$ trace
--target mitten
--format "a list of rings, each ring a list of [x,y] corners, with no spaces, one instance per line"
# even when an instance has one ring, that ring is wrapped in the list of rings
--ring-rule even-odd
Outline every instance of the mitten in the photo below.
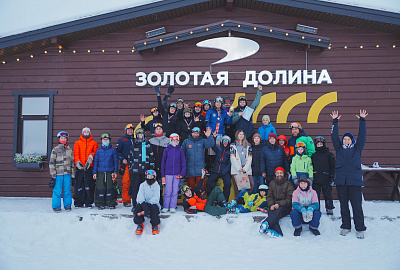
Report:
[[[49,187],[53,189],[55,186],[55,180],[57,179],[54,178],[53,177],[49,183]]]
[[[302,207],[300,211],[302,213],[302,217],[305,222],[308,222],[306,221],[307,217],[307,209],[303,207]]]
[[[251,208],[254,204],[254,201],[249,201],[248,204]]]
[[[167,90],[168,94],[172,94],[173,93],[175,89],[174,90],[174,85],[173,87],[172,85],[168,87],[168,92]]]
[[[307,210],[307,217],[311,220],[313,217],[313,213],[314,209],[312,207],[308,207]]]
[[[156,95],[160,95],[161,93],[160,92],[160,88],[156,86],[153,86],[154,91],[158,94]]]
[[[81,161],[77,161],[76,163],[76,167],[81,170],[85,169],[84,168],[83,163],[82,165]]]

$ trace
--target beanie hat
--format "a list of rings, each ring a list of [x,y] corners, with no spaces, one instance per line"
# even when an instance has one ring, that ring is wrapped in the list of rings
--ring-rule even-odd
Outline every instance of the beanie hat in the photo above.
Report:
[[[298,183],[303,182],[311,183],[310,182],[310,181],[306,175],[301,175],[298,181]]]
[[[82,129],[82,135],[85,131],[89,131],[87,132],[91,133],[90,128],[86,127]]]
[[[264,115],[262,118],[262,122],[264,119],[268,119],[268,122],[270,122],[270,116],[268,115]]]
[[[275,169],[275,174],[277,171],[281,171],[285,172],[285,171],[282,167],[278,167]]]
[[[270,133],[268,136],[268,140],[271,138],[275,138],[276,140],[276,134],[274,133]]]
[[[260,134],[259,133],[255,133],[252,138],[254,142],[254,138],[257,137],[261,138],[259,139],[262,140],[262,138]]]

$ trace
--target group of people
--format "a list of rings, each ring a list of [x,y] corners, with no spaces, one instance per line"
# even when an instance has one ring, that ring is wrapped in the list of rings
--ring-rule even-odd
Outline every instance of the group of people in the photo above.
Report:
[[[327,214],[332,215],[334,210],[330,184],[335,181],[341,206],[342,222],[342,235],[346,235],[351,229],[348,201],[352,203],[355,225],[360,239],[366,229],[361,206],[361,152],[365,142],[365,111],[360,111],[360,130],[357,142],[351,133],[345,133],[341,141],[338,137],[337,123],[340,117],[336,111],[332,113],[333,122],[332,141],[336,151],[337,158],[330,152],[323,137],[309,138],[299,122],[290,124],[291,136],[288,141],[285,135],[278,135],[267,114],[262,117],[263,125],[255,132],[251,113],[258,108],[263,88],[258,89],[255,99],[249,107],[244,96],[238,97],[238,108],[233,108],[231,97],[215,97],[214,106],[207,100],[194,104],[193,110],[181,99],[168,104],[168,100],[175,89],[171,85],[162,101],[160,88],[156,87],[158,106],[150,108],[152,119],[146,123],[144,115],[140,115],[141,127],[135,129],[132,123],[125,126],[125,136],[119,139],[115,149],[111,144],[111,134],[102,133],[100,149],[88,127],[82,128],[82,133],[73,150],[68,146],[68,132],[60,131],[57,136],[60,144],[53,149],[49,164],[52,179],[49,185],[54,188],[52,206],[55,212],[61,212],[61,192],[63,196],[65,210],[70,212],[72,203],[70,185],[74,185],[74,207],[92,207],[93,202],[99,210],[107,208],[114,209],[117,204],[116,180],[118,172],[122,177],[122,201],[124,206],[132,208],[138,235],[143,231],[143,217],[150,216],[154,234],[158,234],[159,214],[176,211],[179,190],[184,195],[183,206],[187,213],[207,212],[213,215],[254,211],[258,209],[269,210],[268,218],[261,225],[260,232],[273,236],[283,236],[278,220],[290,213],[296,235],[300,235],[302,222],[309,222],[311,231],[317,236],[320,215],[319,202],[321,190],[324,196]],[[229,201],[232,183],[236,200]],[[223,181],[223,190],[215,186],[220,177]],[[187,179],[187,185],[181,187],[183,179]],[[146,132],[152,135],[151,139],[146,140]]]

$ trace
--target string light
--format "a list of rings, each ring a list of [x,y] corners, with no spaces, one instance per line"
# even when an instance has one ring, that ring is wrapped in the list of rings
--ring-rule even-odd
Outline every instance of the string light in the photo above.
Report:
[[[102,52],[105,53],[105,50],[103,48]]]
[[[59,50],[59,53],[62,53],[62,50]]]
[[[240,28],[242,26],[240,24],[236,27]]]
[[[147,42],[144,42],[145,47],[147,44]]]
[[[360,49],[363,49],[363,46],[361,44]]]
[[[175,39],[178,40],[178,36],[175,36]]]
[[[270,30],[271,34],[273,31],[271,28]]]
[[[160,37],[159,41],[162,42],[163,41]]]
[[[206,28],[206,31],[209,31],[209,28]]]
[[[257,28],[256,27],[253,28],[256,32]]]
[[[91,53],[91,50],[86,51],[89,53]]]
[[[191,36],[193,33],[193,31],[190,31]]]
[[[30,55],[31,58],[34,58],[34,55]]]
[[[73,50],[74,55],[76,52],[76,50]]]
[[[20,59],[19,58],[16,59],[19,63]]]
[[[347,49],[347,46],[344,46],[344,49]]]
[[[321,39],[318,39],[318,42],[321,42]]]
[[[48,53],[46,49],[44,52],[46,55]]]
[[[287,33],[284,35],[288,36],[290,34]]]
[[[304,41],[305,37],[304,36],[301,37]]]
[[[394,48],[396,48],[396,45],[391,46]]]
[[[379,48],[381,46],[377,45],[376,44],[376,48]]]
[[[6,62],[4,61],[2,61],[2,64],[6,64]]]
[[[117,50],[118,55],[120,52],[120,50]]]
[[[222,22],[221,27],[224,27],[224,24]]]

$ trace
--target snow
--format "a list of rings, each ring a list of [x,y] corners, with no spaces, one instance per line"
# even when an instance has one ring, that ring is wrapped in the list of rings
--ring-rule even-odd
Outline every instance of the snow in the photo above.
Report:
[[[272,239],[258,232],[260,223],[254,222],[253,216],[263,217],[266,213],[256,212],[237,215],[226,215],[219,219],[202,212],[187,219],[182,208],[178,207],[177,213],[161,220],[160,235],[153,236],[146,217],[144,234],[140,238],[134,235],[136,224],[124,215],[131,215],[130,209],[120,205],[114,210],[102,210],[82,208],[57,214],[52,211],[50,198],[12,198],[0,197],[0,270],[91,269],[255,269],[300,269],[305,266],[309,269],[400,269],[400,234],[398,230],[400,223],[400,211],[399,202],[375,201],[365,201],[363,205],[367,229],[365,239],[361,240],[356,238],[354,229],[347,237],[339,236],[341,219],[333,220],[325,214],[322,201],[321,236],[315,237],[308,230],[308,226],[304,225],[301,237],[294,237],[290,219],[286,217],[281,220],[281,225],[284,235],[282,239]],[[340,216],[338,201],[335,201],[334,217]],[[114,214],[115,220],[102,216],[107,214]]]

